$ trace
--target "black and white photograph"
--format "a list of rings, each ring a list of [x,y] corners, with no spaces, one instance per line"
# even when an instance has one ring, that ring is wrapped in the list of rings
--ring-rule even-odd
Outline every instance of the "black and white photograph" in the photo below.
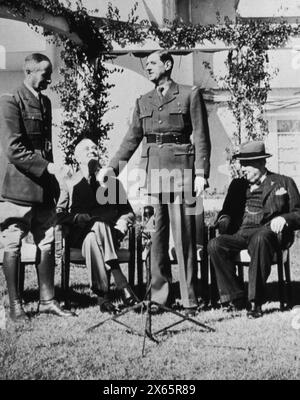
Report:
[[[200,381],[299,381],[300,374],[300,0],[0,0],[0,381],[93,381],[96,396],[125,397],[168,395],[199,398],[202,391]]]

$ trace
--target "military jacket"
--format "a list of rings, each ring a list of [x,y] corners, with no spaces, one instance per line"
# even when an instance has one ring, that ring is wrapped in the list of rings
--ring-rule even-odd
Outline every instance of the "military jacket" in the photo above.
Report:
[[[54,204],[54,199],[58,194],[58,185],[54,177],[47,172],[47,167],[48,163],[53,161],[51,138],[51,104],[49,99],[45,96],[41,94],[41,100],[35,97],[27,87],[23,84],[11,94],[5,94],[0,97],[0,121],[1,169],[3,176],[0,185],[2,199],[19,204],[28,205],[39,203],[50,204]]]
[[[146,180],[140,185],[148,188],[151,193],[167,191],[172,191],[176,188],[182,191],[183,187],[190,190],[195,174],[208,178],[210,167],[210,156],[211,148],[206,108],[199,87],[192,88],[172,82],[169,89],[162,99],[155,89],[137,99],[131,124],[116,154],[108,164],[118,173],[120,162],[128,161],[142,141],[142,148],[140,166],[140,170],[145,172]],[[173,185],[164,184],[163,178],[158,185],[154,177],[163,171],[173,174]],[[160,135],[171,135],[169,134],[183,137],[178,143],[159,143]],[[157,143],[149,143],[146,137],[150,134],[157,134]]]

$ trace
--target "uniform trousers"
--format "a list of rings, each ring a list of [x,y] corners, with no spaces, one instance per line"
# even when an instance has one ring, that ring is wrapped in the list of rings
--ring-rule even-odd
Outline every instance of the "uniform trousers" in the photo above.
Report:
[[[166,304],[170,303],[174,300],[173,295],[170,291],[172,279],[170,262],[168,250],[169,248],[169,230],[170,222],[172,231],[179,270],[179,278],[181,299],[183,307],[189,308],[197,306],[197,298],[195,292],[195,287],[197,276],[196,236],[195,232],[195,216],[190,213],[183,198],[180,204],[174,203],[165,204],[161,202],[154,204],[155,216],[155,231],[151,236],[152,243],[151,250],[151,272],[152,276],[151,285],[151,290],[152,300],[161,304]]]
[[[1,225],[1,241],[4,246],[4,252],[14,252],[20,254],[21,244],[22,239],[31,231],[35,243],[41,251],[49,251],[54,243],[54,229],[56,222],[56,212],[54,207],[46,205],[40,204],[32,206],[22,206],[7,202],[2,203],[5,210],[5,218]]]

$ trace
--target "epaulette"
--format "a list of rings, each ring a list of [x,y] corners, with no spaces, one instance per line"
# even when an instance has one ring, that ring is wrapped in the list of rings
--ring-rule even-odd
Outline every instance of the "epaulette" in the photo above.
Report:
[[[192,90],[195,90],[199,87],[194,85],[192,88]]]

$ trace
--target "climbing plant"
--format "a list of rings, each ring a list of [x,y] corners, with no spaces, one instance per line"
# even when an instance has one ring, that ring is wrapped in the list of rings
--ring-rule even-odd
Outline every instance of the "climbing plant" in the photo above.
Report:
[[[225,43],[230,49],[226,60],[227,72],[219,81],[220,86],[229,91],[229,106],[235,118],[236,128],[233,137],[236,146],[244,139],[264,138],[268,130],[264,114],[264,106],[267,100],[272,76],[268,64],[268,50],[284,46],[290,37],[300,34],[300,24],[289,24],[283,21],[279,23],[267,22],[231,23],[228,19],[224,24],[206,25],[184,23],[177,19],[170,22],[166,20],[162,27],[140,20],[136,14],[137,4],[132,9],[126,22],[121,21],[119,10],[111,5],[108,6],[107,18],[97,24],[91,13],[79,1],[71,8],[71,2],[67,1],[64,5],[57,0],[0,0],[0,4],[8,5],[12,13],[27,15],[31,7],[44,10],[52,15],[65,17],[71,29],[81,38],[83,45],[74,44],[69,38],[54,32],[44,32],[45,36],[53,35],[54,39],[62,48],[61,55],[63,62],[60,72],[62,77],[55,87],[60,97],[63,113],[61,128],[61,143],[68,162],[72,162],[73,148],[78,136],[88,134],[98,138],[99,146],[105,149],[105,141],[110,125],[102,123],[104,114],[108,108],[108,92],[110,87],[107,82],[108,71],[105,67],[105,62],[111,51],[113,41],[124,47],[131,43],[140,43],[147,39],[156,40],[162,48],[175,49],[193,49],[197,43],[204,43],[204,39],[214,44],[218,40]],[[40,21],[32,20],[33,26],[38,26]]]

